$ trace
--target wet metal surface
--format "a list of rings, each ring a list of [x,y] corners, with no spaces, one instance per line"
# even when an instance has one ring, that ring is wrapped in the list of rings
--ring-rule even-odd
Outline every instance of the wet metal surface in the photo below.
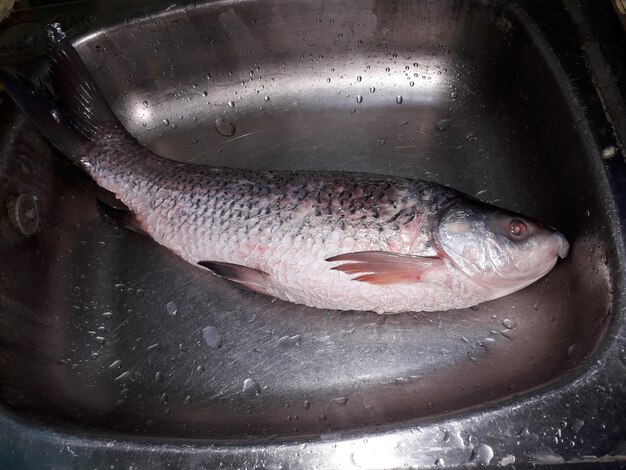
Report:
[[[0,220],[2,271],[0,281],[0,396],[17,423],[22,415],[65,430],[87,429],[93,439],[144,439],[127,448],[126,457],[150,449],[149,439],[193,445],[198,458],[251,466],[288,461],[303,468],[334,442],[333,458],[314,462],[324,467],[423,464],[511,462],[506,434],[535,443],[525,461],[550,457],[556,445],[574,454],[581,420],[566,420],[562,433],[570,437],[544,441],[522,421],[523,407],[537,408],[544,392],[548,398],[590,367],[585,360],[599,344],[611,344],[605,336],[610,320],[622,314],[622,241],[606,171],[610,169],[595,147],[591,131],[573,97],[564,93],[565,76],[533,24],[521,9],[492,7],[482,2],[218,2],[170,9],[103,29],[94,27],[77,41],[78,48],[112,106],[130,132],[154,152],[176,160],[246,168],[366,171],[435,180],[559,228],[572,243],[572,253],[544,279],[516,294],[467,310],[382,316],[372,313],[315,310],[243,291],[188,264],[155,243],[115,225],[96,209],[97,187],[82,173],[55,152],[20,118],[4,139],[1,182],[3,201],[23,193],[36,194],[40,220],[36,233],[27,238],[4,217]],[[470,429],[489,429],[492,446],[472,441]],[[361,438],[371,439],[386,459],[378,461]],[[162,462],[191,462],[172,455],[164,446]],[[253,444],[245,451],[220,445]],[[466,414],[468,409],[485,411],[477,417]],[[202,449],[197,437],[212,445]]]

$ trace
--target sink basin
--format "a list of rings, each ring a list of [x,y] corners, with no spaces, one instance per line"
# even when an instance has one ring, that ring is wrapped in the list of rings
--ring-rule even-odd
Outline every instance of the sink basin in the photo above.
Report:
[[[155,243],[114,224],[99,212],[96,202],[102,193],[94,183],[47,144],[8,100],[1,169],[3,207],[9,208],[1,219],[0,340],[1,427],[12,434],[10,462],[36,468],[46,451],[62,466],[78,457],[90,462],[165,463],[192,467],[200,464],[270,468],[440,466],[465,463],[561,462],[616,452],[607,443],[621,433],[623,385],[611,378],[623,375],[624,249],[616,185],[623,180],[623,163],[588,70],[571,54],[581,54],[576,36],[545,36],[532,11],[575,31],[569,8],[481,1],[403,2],[284,2],[265,0],[167,5],[151,2],[122,18],[125,9],[84,4],[85,16],[70,28],[75,44],[119,119],[140,142],[158,154],[180,161],[247,168],[364,171],[433,180],[560,228],[572,244],[571,255],[542,280],[513,295],[466,310],[381,316],[370,312],[322,311],[245,292],[188,264]],[[26,197],[39,213],[35,233],[28,236],[20,223],[19,195]],[[587,415],[586,392],[615,415],[616,423]],[[42,46],[37,32],[33,48]]]

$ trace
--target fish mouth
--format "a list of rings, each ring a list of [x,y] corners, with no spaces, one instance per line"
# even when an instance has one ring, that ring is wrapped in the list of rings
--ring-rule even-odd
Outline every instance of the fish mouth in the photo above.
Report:
[[[563,235],[559,232],[555,232],[552,237],[556,237],[559,248],[558,249],[558,256],[562,259],[566,258],[569,253],[570,249],[570,246],[567,240],[564,235]]]

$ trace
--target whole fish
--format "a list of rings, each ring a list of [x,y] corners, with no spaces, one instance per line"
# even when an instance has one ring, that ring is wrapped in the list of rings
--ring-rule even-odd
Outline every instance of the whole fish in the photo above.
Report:
[[[559,259],[566,256],[570,247],[562,234],[521,215],[486,204],[450,188],[432,182],[362,173],[326,172],[256,171],[179,163],[157,156],[140,145],[122,126],[109,107],[82,60],[57,24],[47,26],[50,47],[47,86],[35,87],[30,81],[3,71],[0,77],[11,96],[53,145],[85,169],[99,185],[114,193],[129,209],[116,215],[126,226],[146,234],[187,261],[253,291],[317,308],[370,310],[381,313],[442,310],[469,307],[522,289],[548,273]]]

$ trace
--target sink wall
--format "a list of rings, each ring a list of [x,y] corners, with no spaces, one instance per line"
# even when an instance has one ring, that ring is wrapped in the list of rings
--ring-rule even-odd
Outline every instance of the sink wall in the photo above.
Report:
[[[537,390],[581,366],[601,340],[620,294],[613,291],[611,278],[620,268],[610,214],[605,208],[610,195],[598,156],[591,153],[553,60],[540,43],[541,36],[513,10],[478,2],[397,2],[219,2],[169,10],[137,21],[110,26],[78,39],[78,49],[118,115],[133,135],[156,153],[178,160],[247,168],[357,170],[435,180],[559,228],[572,243],[572,253],[545,278],[521,292],[468,310],[381,316],[371,313],[322,311],[285,303],[239,290],[187,264],[154,243],[113,224],[96,210],[97,187],[82,173],[53,151],[21,118],[4,141],[2,180],[3,199],[26,192],[37,195],[42,222],[36,235],[24,238],[4,217],[0,223],[2,267],[0,282],[0,396],[15,412],[50,424],[79,425],[95,430],[145,436],[254,440],[277,436],[282,439],[404,426],[443,414],[455,414]],[[215,350],[203,343],[202,328],[217,327],[223,346]],[[221,136],[214,124],[219,116],[237,127],[232,137]],[[176,305],[176,315],[167,314],[170,302]],[[247,378],[258,384],[244,390]]]

